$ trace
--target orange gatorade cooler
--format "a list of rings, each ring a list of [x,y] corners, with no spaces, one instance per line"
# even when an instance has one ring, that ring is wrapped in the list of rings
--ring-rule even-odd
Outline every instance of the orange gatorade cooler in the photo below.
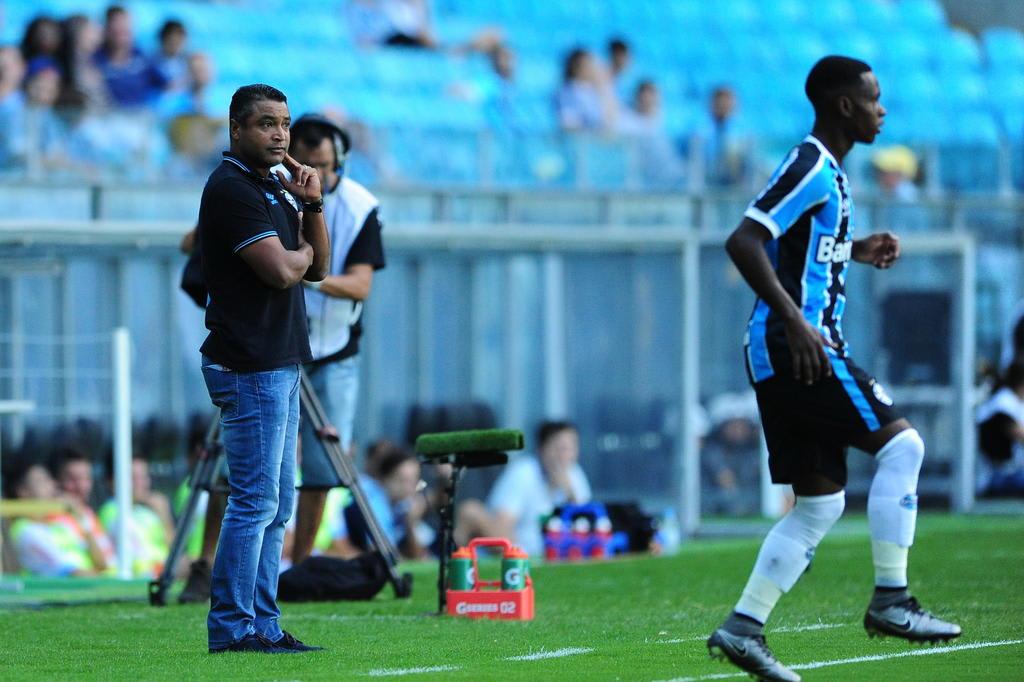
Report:
[[[532,620],[534,616],[534,592],[528,564],[528,556],[522,550],[503,538],[478,538],[471,541],[468,548],[461,548],[452,555],[453,568],[450,583],[451,589],[447,589],[447,611],[449,615],[462,617],[517,620]],[[501,574],[500,580],[483,580],[479,574],[477,549],[481,547],[494,547],[502,550]],[[456,590],[456,586],[469,588]]]

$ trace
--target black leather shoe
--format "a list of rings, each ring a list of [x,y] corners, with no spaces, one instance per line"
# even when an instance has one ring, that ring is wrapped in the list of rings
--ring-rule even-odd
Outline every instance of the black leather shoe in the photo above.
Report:
[[[274,647],[284,648],[294,652],[300,652],[323,651],[324,647],[306,645],[302,642],[286,631],[284,631],[282,638],[273,643]]]
[[[278,646],[263,636],[256,634],[250,634],[240,640],[225,647],[213,648],[209,648],[209,653],[216,654],[230,652],[241,652],[275,654],[286,654],[299,653],[300,651],[295,649]]]

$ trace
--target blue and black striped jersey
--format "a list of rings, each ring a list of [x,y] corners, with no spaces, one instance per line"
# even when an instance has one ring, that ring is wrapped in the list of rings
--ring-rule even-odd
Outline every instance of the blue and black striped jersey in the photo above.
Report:
[[[801,310],[806,320],[840,348],[838,352],[826,347],[828,354],[846,358],[846,344],[843,338],[841,322],[845,304],[845,279],[853,244],[853,211],[847,176],[829,151],[815,137],[808,135],[801,144],[793,148],[762,191],[748,207],[744,215],[764,226],[772,235],[765,249],[782,285]],[[752,382],[756,383],[772,377],[777,372],[791,373],[791,359],[782,319],[759,297],[749,321],[745,346],[748,371]]]

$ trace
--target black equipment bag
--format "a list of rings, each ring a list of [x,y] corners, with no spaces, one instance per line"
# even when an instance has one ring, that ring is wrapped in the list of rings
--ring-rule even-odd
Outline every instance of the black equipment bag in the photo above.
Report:
[[[373,599],[383,588],[390,578],[382,556],[376,552],[369,552],[352,559],[342,559],[324,556],[312,556],[282,573],[279,577],[278,598],[283,601],[299,602],[310,601],[356,601]]]

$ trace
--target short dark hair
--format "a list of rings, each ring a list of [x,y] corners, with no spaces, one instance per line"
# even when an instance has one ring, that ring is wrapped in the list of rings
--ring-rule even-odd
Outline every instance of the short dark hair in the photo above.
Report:
[[[127,15],[128,13],[124,7],[120,5],[111,5],[106,9],[105,16],[105,20],[108,22],[114,17],[118,15]]]
[[[3,483],[5,487],[4,496],[12,499],[18,497],[17,492],[25,482],[29,473],[33,468],[38,466],[46,470],[45,465],[35,459],[29,458],[18,462],[5,469]]]
[[[229,118],[240,123],[244,122],[252,112],[256,103],[264,100],[287,103],[287,98],[284,93],[270,85],[260,83],[243,86],[237,89],[232,97],[229,109]]]
[[[159,32],[158,36],[161,41],[165,40],[171,33],[180,33],[185,34],[186,30],[184,25],[181,21],[174,19],[170,19],[163,24]]]
[[[713,99],[727,94],[730,95],[735,95],[735,90],[731,85],[725,84],[719,84],[712,89],[711,95]]]
[[[583,60],[590,56],[589,51],[581,47],[575,47],[569,52],[565,58],[563,68],[563,82],[567,82],[576,77],[579,67]]]
[[[537,445],[538,449],[543,447],[553,437],[566,430],[577,431],[576,425],[570,421],[560,420],[553,420],[551,421],[545,421],[540,424],[537,430]]]
[[[323,124],[314,122],[303,122],[302,126],[296,126],[292,128],[291,144],[301,143],[311,149],[318,147],[325,139],[331,140],[333,149],[333,138],[334,132],[327,126]]]
[[[54,477],[59,477],[65,467],[70,463],[83,461],[92,466],[92,459],[82,450],[73,446],[66,446],[55,449],[49,458],[49,467],[50,471]]]
[[[1024,385],[1024,360],[1015,360],[1007,367],[1003,375],[1003,379],[1000,384],[1014,389]]]
[[[805,84],[805,93],[812,104],[816,113],[826,113],[832,99],[843,90],[857,86],[861,81],[861,77],[864,73],[872,71],[871,67],[866,62],[845,56],[830,55],[821,59],[813,66],[808,75]]]
[[[644,79],[639,81],[636,86],[635,90],[635,94],[639,94],[646,90],[657,90],[657,84],[652,80],[648,79]]]
[[[379,446],[381,449],[377,452],[376,457],[375,476],[380,479],[386,478],[396,471],[397,469],[408,461],[416,461],[416,456],[409,451],[393,443],[388,443],[384,446]]]
[[[629,45],[624,39],[616,37],[610,40],[608,44],[608,52],[628,52],[630,49]]]

